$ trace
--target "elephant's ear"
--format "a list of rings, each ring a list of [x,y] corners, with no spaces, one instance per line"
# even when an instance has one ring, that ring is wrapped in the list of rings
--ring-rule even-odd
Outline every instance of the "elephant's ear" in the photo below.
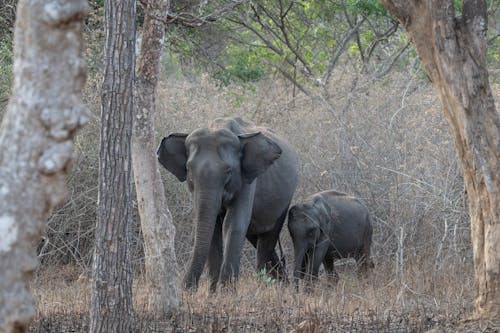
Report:
[[[282,150],[275,142],[260,132],[245,134],[239,135],[240,141],[243,145],[242,151],[241,164],[243,180],[247,183],[252,183],[256,177],[257,177],[267,170],[267,169],[274,161],[280,157]]]
[[[162,166],[163,166],[170,172],[174,175],[182,182],[186,180],[186,163],[187,157],[185,143],[186,138],[188,134],[182,133],[173,133],[163,139],[161,143],[158,148],[157,153],[158,160]]]
[[[288,221],[292,220],[297,218],[300,213],[301,209],[299,206],[301,204],[297,204],[290,207],[288,213]]]
[[[320,197],[315,198],[313,205],[318,216],[318,220],[320,223],[322,228],[324,228],[333,221],[333,212],[330,206],[326,203],[324,199]]]

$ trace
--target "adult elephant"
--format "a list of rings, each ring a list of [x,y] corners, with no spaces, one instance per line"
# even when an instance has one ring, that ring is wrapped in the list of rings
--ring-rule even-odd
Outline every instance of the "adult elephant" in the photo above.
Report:
[[[294,246],[295,265],[294,272],[294,280],[297,290],[300,278],[308,277],[312,279],[317,279],[320,266],[323,262],[325,270],[331,279],[336,281],[338,277],[334,267],[334,260],[342,258],[352,257],[359,263],[359,272],[367,273],[373,266],[370,256],[370,249],[372,241],[372,225],[368,210],[358,199],[337,191],[329,190],[316,193],[310,196],[303,202],[295,205],[290,208],[288,219],[288,227]]]
[[[212,291],[216,288],[217,282],[225,283],[238,277],[241,252],[246,237],[257,249],[257,270],[266,269],[283,274],[284,270],[274,249],[284,222],[297,183],[299,162],[297,154],[287,141],[270,130],[263,127],[257,127],[238,118],[221,118],[213,121],[208,128],[199,128],[188,134],[175,133],[163,138],[157,152],[159,162],[182,182],[187,181],[188,187],[194,198],[194,218],[196,226],[194,250],[183,282],[187,288],[197,286],[207,258]]]

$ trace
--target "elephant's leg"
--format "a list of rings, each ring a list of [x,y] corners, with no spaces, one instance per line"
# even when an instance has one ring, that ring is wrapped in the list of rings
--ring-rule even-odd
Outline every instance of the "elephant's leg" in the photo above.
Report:
[[[310,249],[306,251],[302,265],[302,277],[301,277],[304,281],[304,291],[308,293],[312,291],[313,290],[312,285],[313,278],[313,274],[314,254],[313,249]]]
[[[249,236],[248,234],[246,237],[248,241],[252,244],[255,249],[257,249],[258,240],[258,236],[254,235]],[[272,258],[271,256],[271,261],[273,264],[274,265],[278,265],[276,264],[280,262],[279,256],[273,248]],[[263,266],[262,268],[264,268]],[[258,268],[257,269],[258,271]]]
[[[223,224],[223,240],[224,244],[223,257],[219,280],[224,284],[229,281],[237,279],[239,274],[239,268],[241,253],[250,221],[253,204],[253,198],[255,191],[255,184],[246,186],[241,190],[237,198],[233,199],[232,207],[228,207]]]
[[[275,250],[273,249],[272,257],[271,258],[270,263],[271,261],[271,265],[270,267],[276,266],[280,261],[278,256]],[[258,236],[254,235],[248,236],[247,234],[247,239],[257,250],[258,244]],[[269,271],[268,267],[267,267],[264,265],[260,265],[258,264],[256,268],[258,272],[259,271],[263,269],[264,268],[265,268]]]
[[[318,278],[319,273],[319,269],[326,255],[328,248],[328,247],[327,243],[323,242],[322,244],[316,245],[316,246],[313,251],[313,261],[311,267],[312,268],[311,275],[314,280],[317,280]]]
[[[368,276],[373,268],[374,266],[373,262],[371,261],[370,254],[370,249],[366,250],[364,247],[360,252],[355,258],[357,263],[358,269],[358,277]]]
[[[208,266],[210,282],[210,289],[212,292],[216,291],[217,284],[219,277],[220,269],[222,262],[223,251],[222,232],[222,225],[223,215],[219,215],[215,227],[214,232],[211,243],[210,250],[208,258]]]
[[[299,278],[302,279],[306,278],[307,276],[310,263],[309,256],[307,252],[304,255],[303,260],[301,264],[301,270],[299,274]]]
[[[336,271],[334,266],[334,262],[335,258],[334,257],[331,253],[327,253],[324,258],[323,263],[327,277],[328,281],[329,281],[335,285],[338,281],[338,275]]]
[[[359,258],[356,258],[359,267],[358,271],[358,275],[362,275],[367,276],[371,273],[371,271],[374,267],[374,265],[370,255],[371,254],[372,232],[372,228],[368,220],[368,226],[365,232],[363,243],[359,253]]]
[[[275,228],[269,232],[258,236],[257,251],[257,270],[261,271],[264,267],[273,277],[283,281],[288,282],[286,271],[286,264],[283,257],[280,261],[280,259],[275,250],[276,243],[279,241],[279,236],[287,214],[287,208],[281,215],[276,222]]]
[[[222,264],[220,272],[220,281],[223,283],[227,283],[228,281],[237,279],[239,274],[239,266],[242,249],[244,242],[246,229],[238,225],[225,226],[228,224],[224,222],[223,227],[224,251]]]
[[[274,230],[265,234],[259,235],[257,245],[257,270],[260,271],[264,269],[274,278],[282,280],[286,280],[286,276],[284,264],[280,260],[275,250],[275,248],[279,235],[278,236]]]

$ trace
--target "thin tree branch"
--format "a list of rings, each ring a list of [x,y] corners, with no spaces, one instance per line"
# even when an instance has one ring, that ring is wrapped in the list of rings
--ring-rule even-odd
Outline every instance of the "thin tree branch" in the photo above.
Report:
[[[146,15],[148,15],[166,24],[175,24],[184,26],[189,27],[199,27],[207,23],[216,21],[226,16],[229,12],[233,11],[236,7],[240,5],[248,2],[250,0],[237,0],[233,1],[225,7],[207,15],[201,17],[190,12],[168,13],[166,19],[161,18],[154,15],[146,12]],[[147,0],[139,0],[140,4],[146,9],[148,8],[148,4]]]
[[[285,19],[287,14],[291,8],[293,3],[283,12],[282,7],[282,1],[280,0],[280,23],[278,26],[280,29],[283,35],[285,42],[285,43],[289,49],[293,52],[296,57],[302,64],[309,74],[312,75],[314,74],[313,69],[309,66],[307,62],[303,56],[298,50],[298,49],[293,46],[288,35],[286,28]]]
[[[256,8],[252,5],[251,7],[259,25],[266,31],[268,32],[281,42],[284,44],[286,44],[285,42],[279,34],[268,26],[268,25],[264,23]],[[280,25],[279,24],[278,22],[277,24],[273,16],[268,13],[265,8],[259,6],[269,18],[271,18],[276,25]]]
[[[263,59],[264,62],[277,70],[288,80],[306,95],[309,96],[313,96],[312,92],[304,86],[298,82],[295,78],[283,69],[278,65],[271,61],[267,59]]]
[[[378,79],[386,75],[392,68],[400,58],[407,48],[410,46],[411,42],[410,40],[405,46],[403,46],[391,62],[389,66],[386,69],[379,73],[374,76]]]
[[[344,1],[343,0],[341,4],[343,11],[344,15],[348,24],[352,30],[355,25],[356,17],[354,17],[354,23],[351,19],[347,11],[347,6],[346,6]],[[365,62],[365,57],[361,43],[360,36],[358,31],[355,31],[356,39],[356,41],[363,65]]]
[[[287,62],[290,66],[294,67],[296,66],[296,62],[284,53],[284,51],[275,46],[272,42],[265,38],[262,34],[249,24],[242,19],[238,20],[235,20],[227,19],[234,23],[241,25],[252,32],[270,49],[278,55],[283,57],[285,62]],[[300,69],[301,73],[307,76],[311,75],[310,74],[302,69]]]
[[[399,22],[398,21],[394,21],[392,26],[386,31],[381,35],[376,33],[377,37],[377,39],[373,41],[371,45],[368,47],[369,51],[365,54],[367,54],[368,61],[370,59],[373,53],[373,52],[378,44],[383,41],[386,40],[396,32],[399,26]],[[372,26],[371,21],[367,20],[369,25]]]
[[[340,56],[345,49],[349,40],[350,40],[355,33],[363,24],[366,20],[366,17],[363,17],[363,19],[345,35],[340,45],[337,49],[331,61],[329,62],[326,73],[325,72],[324,79],[325,85],[327,84],[330,78],[334,68]]]
[[[500,37],[500,33],[498,34],[497,34],[491,38],[487,41],[487,45],[491,45],[495,43],[493,42]]]

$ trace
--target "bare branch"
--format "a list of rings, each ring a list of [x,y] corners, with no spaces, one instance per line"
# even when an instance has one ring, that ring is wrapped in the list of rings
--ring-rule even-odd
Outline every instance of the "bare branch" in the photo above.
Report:
[[[232,22],[241,25],[252,32],[253,33],[270,49],[278,55],[283,57],[285,62],[286,62],[291,66],[295,68],[296,66],[296,62],[284,53],[284,51],[280,49],[275,45],[261,33],[256,29],[242,19],[238,20],[234,20],[228,19]],[[304,75],[309,76],[310,74],[303,69],[301,68],[300,70]]]
[[[365,16],[360,22],[347,33],[339,46],[336,51],[334,55],[331,59],[328,65],[327,70],[324,76],[324,80],[325,84],[328,82],[334,68],[340,56],[345,49],[349,40],[350,40],[355,33],[356,33],[366,20]]]
[[[391,36],[397,31],[399,26],[399,22],[394,20],[393,24],[387,31],[380,35],[376,33],[377,37],[377,39],[373,41],[371,45],[369,46],[369,50],[367,53],[367,58],[370,59],[373,52],[378,44],[383,41],[388,39]],[[368,24],[371,26],[371,22],[367,19]]]
[[[281,5],[282,3],[280,0],[280,23],[278,26],[280,29],[283,35],[285,42],[285,43],[290,50],[302,64],[309,74],[312,75],[314,73],[312,69],[308,64],[308,63],[303,56],[296,47],[293,46],[290,40],[288,33],[286,29],[285,19],[287,14],[291,8],[293,3],[283,12],[283,9]]]
[[[408,41],[400,50],[396,55],[387,68],[381,72],[377,74],[376,73],[376,78],[380,78],[386,75],[392,68],[400,58],[402,55],[411,44],[411,41]]]
[[[236,7],[240,5],[248,2],[248,0],[236,0],[238,1],[233,1],[225,7],[207,15],[201,17],[192,13],[187,12],[171,13],[167,13],[166,19],[156,16],[150,13],[145,13],[148,15],[166,24],[175,24],[193,28],[195,27],[199,27],[207,23],[216,21],[226,16],[229,12],[233,11]],[[148,2],[145,0],[139,0],[141,5],[146,9],[148,8]]]
[[[342,1],[341,6],[342,6],[344,15],[349,26],[352,30],[354,28],[356,20],[356,17],[354,17],[354,21],[351,20],[347,11],[347,8],[344,1]],[[365,62],[365,57],[360,38],[359,32],[355,30],[356,39],[356,43],[358,47],[363,65]]]
[[[283,69],[278,65],[271,61],[267,59],[263,59],[264,62],[277,70],[288,80],[306,95],[309,96],[313,96],[313,94],[311,91],[301,84],[291,75],[285,70]]]

